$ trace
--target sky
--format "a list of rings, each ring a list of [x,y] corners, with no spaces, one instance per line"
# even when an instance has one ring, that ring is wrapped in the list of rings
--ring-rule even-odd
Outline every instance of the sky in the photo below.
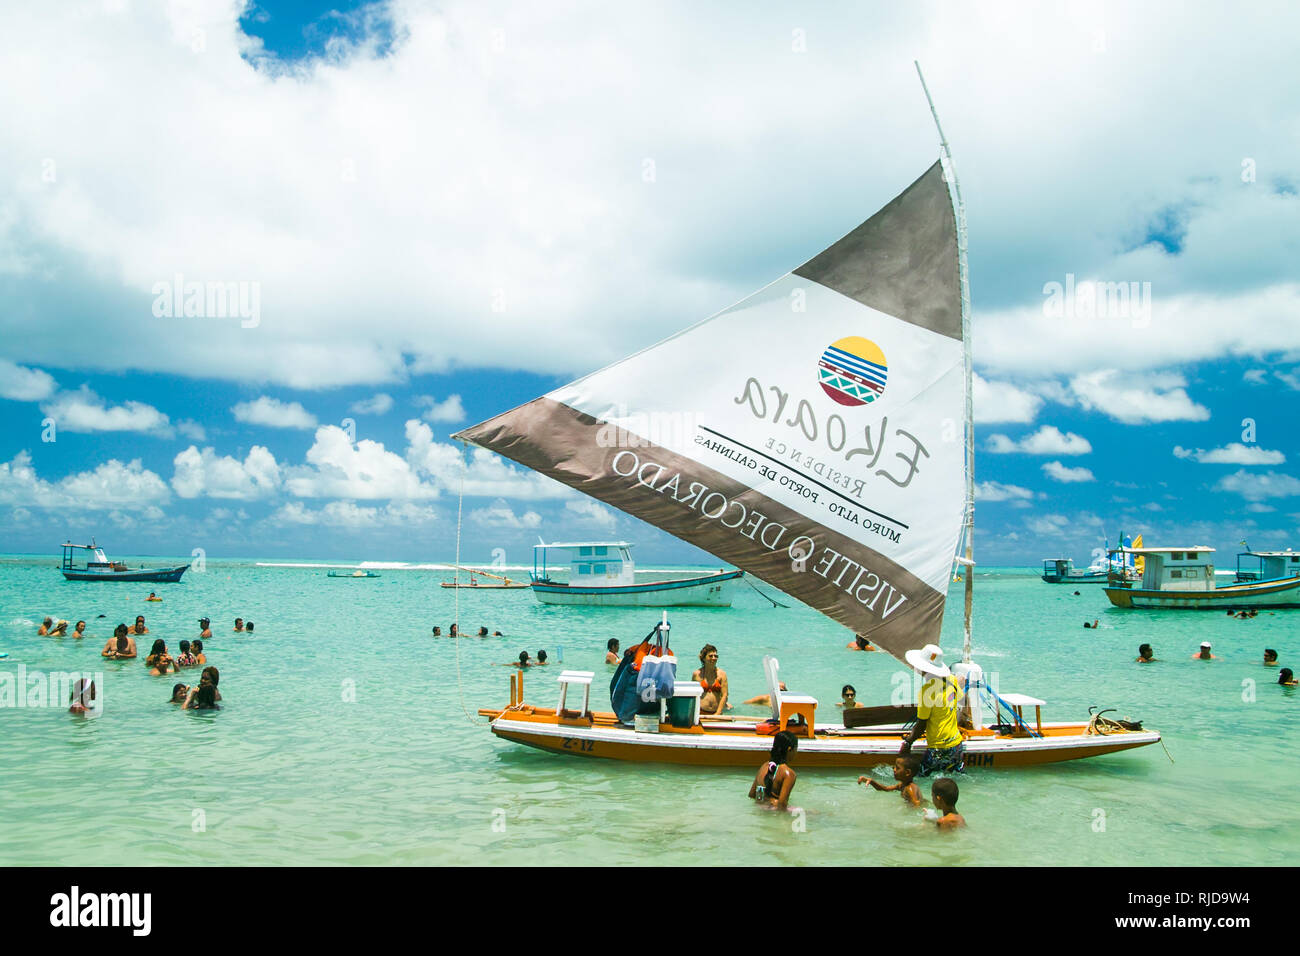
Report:
[[[690,4],[360,3],[92,0],[62,4],[7,4],[0,15],[0,514],[0,553],[55,553],[61,540],[94,537],[112,553],[357,560],[445,560],[454,554],[459,506],[464,560],[528,564],[537,539],[630,539],[644,564],[711,562],[703,552],[484,451],[463,455],[449,435],[653,343],[739,300],[812,256],[895,196],[937,158],[938,140],[911,61],[921,60],[953,151],[968,212],[976,378],[976,559],[987,565],[1032,565],[1062,555],[1084,565],[1103,541],[1142,532],[1146,544],[1300,547],[1295,411],[1300,402],[1300,80],[1292,65],[1300,10],[1283,4],[817,4]],[[185,315],[173,292],[195,281],[221,288],[211,315]]]

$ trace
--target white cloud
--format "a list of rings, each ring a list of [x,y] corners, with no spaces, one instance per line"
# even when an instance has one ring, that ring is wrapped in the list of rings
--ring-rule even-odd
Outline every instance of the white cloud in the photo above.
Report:
[[[206,429],[199,423],[189,419],[183,419],[175,422],[175,427],[178,432],[185,437],[197,442],[201,442],[206,440]]]
[[[244,423],[281,428],[308,429],[315,428],[318,420],[298,402],[285,403],[267,396],[261,396],[255,400],[236,404],[231,410],[236,420]]]
[[[283,469],[285,489],[295,497],[369,499],[389,498],[404,499],[425,499],[438,497],[438,487],[421,481],[414,468],[403,457],[387,450],[382,442],[363,440],[353,444],[344,430],[331,424],[317,428],[314,443],[306,454],[307,464],[300,466],[288,466]]]
[[[1251,369],[1243,373],[1243,380],[1250,384],[1257,385],[1261,385],[1265,383],[1267,379],[1267,370],[1263,369]]]
[[[253,445],[243,463],[230,456],[218,456],[210,446],[199,451],[193,444],[175,457],[172,487],[180,497],[189,499],[201,496],[249,500],[268,496],[276,492],[280,485],[280,470],[272,453],[264,446]]]
[[[1300,480],[1288,475],[1274,472],[1260,473],[1241,470],[1224,477],[1214,486],[1216,490],[1235,493],[1250,501],[1258,502],[1271,498],[1291,497],[1300,495]]]
[[[92,470],[70,475],[55,484],[40,478],[33,467],[30,452],[20,451],[10,462],[0,463],[0,503],[13,506],[76,510],[101,510],[112,509],[132,511],[148,510],[168,501],[170,496],[167,486],[158,475],[144,468],[138,459],[125,464],[115,459],[103,463]],[[160,516],[161,512],[149,511]]]
[[[372,414],[381,415],[391,410],[394,404],[393,398],[388,393],[378,393],[372,397],[353,403],[351,409],[354,413],[370,415]]]
[[[431,508],[415,505],[409,502],[393,503],[383,507],[359,506],[353,501],[340,500],[328,503],[319,509],[309,509],[301,502],[287,502],[268,519],[274,525],[302,525],[357,529],[375,529],[389,527],[405,527],[425,525],[437,520],[437,513]]]
[[[584,498],[566,502],[564,511],[566,518],[582,523],[594,525],[607,530],[614,530],[616,523],[616,515],[611,509],[595,501]]]
[[[1090,482],[1096,480],[1090,469],[1082,467],[1068,467],[1057,461],[1051,461],[1041,466],[1044,473],[1049,477],[1060,482],[1069,483]]]
[[[1176,445],[1173,450],[1175,457],[1194,460],[1201,463],[1210,464],[1261,465],[1275,465],[1285,463],[1287,457],[1280,451],[1263,449],[1256,445],[1245,445],[1241,443],[1231,443],[1223,447],[1210,450],[1198,449],[1187,449]]]
[[[1039,396],[1006,382],[987,381],[976,373],[972,375],[973,407],[976,422],[985,424],[1000,423],[1029,423],[1033,421],[1045,400]]]
[[[482,526],[515,529],[535,529],[541,526],[541,516],[533,511],[528,511],[521,515],[516,515],[510,506],[502,499],[497,499],[490,506],[472,511],[468,515],[470,520]]]
[[[51,396],[57,388],[57,384],[53,377],[39,369],[27,368],[0,357],[0,398],[18,401],[42,401]]]
[[[168,417],[153,406],[136,401],[128,401],[119,406],[106,406],[103,400],[85,385],[78,390],[60,392],[40,406],[43,413],[54,420],[57,429],[72,432],[125,431],[153,433],[168,437],[172,432]]]
[[[1014,500],[1032,500],[1034,494],[1031,490],[1017,486],[990,481],[976,483],[975,494],[977,500],[985,502],[996,502]]]
[[[1039,430],[1017,442],[1004,435],[998,434],[991,435],[988,442],[988,450],[994,453],[1010,453],[1017,452],[1039,455],[1068,455],[1073,456],[1087,454],[1092,451],[1092,446],[1085,438],[1074,433],[1063,433],[1054,426],[1044,425]]]
[[[1174,421],[1203,421],[1209,419],[1209,410],[1190,399],[1185,388],[1186,382],[1180,375],[1167,373],[1139,376],[1126,376],[1116,369],[1103,369],[1077,375],[1070,380],[1069,387],[1081,406],[1086,410],[1100,411],[1117,421],[1128,424]]]
[[[416,400],[418,405],[427,406],[421,417],[428,421],[438,423],[456,423],[464,420],[466,416],[460,395],[454,393],[440,403],[430,396],[421,396]]]

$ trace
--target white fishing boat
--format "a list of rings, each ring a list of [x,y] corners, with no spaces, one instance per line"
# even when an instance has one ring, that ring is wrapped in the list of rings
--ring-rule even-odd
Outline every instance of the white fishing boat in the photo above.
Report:
[[[690,329],[454,436],[498,453],[650,523],[769,583],[900,658],[938,643],[955,552],[964,571],[963,661],[951,669],[965,689],[965,740],[969,766],[1012,767],[1088,757],[1157,743],[1160,735],[1131,723],[1092,718],[1062,724],[1041,721],[1041,698],[993,692],[971,655],[974,430],[964,212],[945,141],[938,161],[879,212],[784,277]],[[815,697],[781,691],[775,659],[764,660],[771,706],[770,720],[732,720],[700,714],[700,682],[663,681],[649,701],[611,691],[611,713],[591,709],[591,671],[563,671],[558,677],[559,702],[553,707],[524,698],[522,671],[512,676],[509,705],[479,710],[502,739],[560,753],[635,761],[754,766],[778,729],[800,733],[799,767],[861,767],[894,759],[906,737],[907,709],[870,708],[822,722]],[[944,436],[951,421],[965,421],[964,442]],[[614,684],[639,660],[625,656]],[[655,420],[675,427],[647,429]]]
[[[734,584],[743,577],[743,571],[719,571],[704,575],[637,582],[629,542],[618,541],[538,544],[534,549],[533,593],[540,603],[565,605],[665,607],[686,606],[731,607]],[[557,550],[567,555],[567,580],[556,580],[548,556]]]
[[[1242,556],[1259,558],[1259,566],[1250,578],[1243,579],[1238,557],[1238,583],[1220,586],[1216,580],[1213,547],[1198,546],[1175,548],[1123,548],[1111,553],[1145,559],[1140,581],[1113,579],[1104,590],[1113,606],[1124,608],[1234,611],[1239,610],[1293,608],[1300,606],[1300,556],[1289,552],[1247,552]]]

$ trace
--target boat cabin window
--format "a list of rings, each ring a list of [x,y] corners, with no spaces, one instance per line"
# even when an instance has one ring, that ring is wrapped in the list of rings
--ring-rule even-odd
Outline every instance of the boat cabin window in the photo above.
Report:
[[[1183,574],[1182,570],[1175,569],[1170,572],[1171,578],[1182,578]]]
[[[604,575],[606,571],[606,566],[603,564],[596,564],[592,566],[592,573],[599,575]]]
[[[1190,578],[1193,577],[1198,577],[1198,569],[1194,568],[1187,568],[1185,576]]]
[[[1170,556],[1171,560],[1175,561],[1179,561],[1183,560],[1183,552],[1172,552]]]

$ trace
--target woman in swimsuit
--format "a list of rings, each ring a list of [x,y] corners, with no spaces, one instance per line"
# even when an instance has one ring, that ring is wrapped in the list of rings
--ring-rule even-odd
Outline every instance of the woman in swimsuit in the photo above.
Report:
[[[164,640],[160,639],[156,639],[153,643],[150,653],[145,657],[145,664],[152,667],[156,665],[158,661],[165,657],[169,657]]]
[[[769,761],[759,766],[748,796],[766,806],[785,811],[796,780],[796,774],[788,765],[789,759],[797,750],[797,738],[790,731],[781,731],[774,736]]]
[[[149,630],[145,624],[145,619],[143,615],[138,615],[135,620],[134,624],[129,632],[134,635],[141,635],[148,634]]]
[[[728,685],[726,672],[717,667],[718,652],[715,646],[707,643],[700,652],[699,657],[702,666],[693,673],[692,680],[699,682],[704,691],[700,703],[701,713],[708,715],[720,714],[731,706],[727,703]]]
[[[177,667],[189,667],[197,665],[198,662],[191,652],[191,642],[187,640],[182,640],[179,644],[180,652],[179,656],[174,660]]]

